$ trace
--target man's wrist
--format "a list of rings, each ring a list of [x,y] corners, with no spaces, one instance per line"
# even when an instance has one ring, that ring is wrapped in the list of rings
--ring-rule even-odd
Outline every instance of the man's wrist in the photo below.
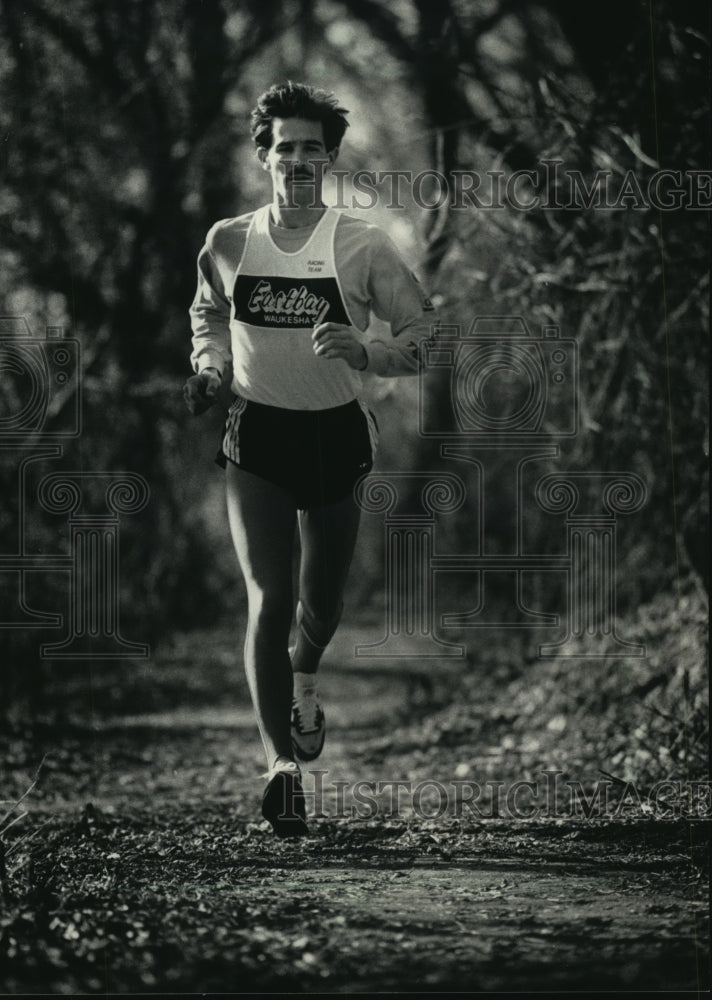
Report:
[[[364,344],[359,344],[360,349],[361,347],[362,362],[356,365],[356,370],[360,371],[364,371],[367,369],[369,360],[368,353]]]

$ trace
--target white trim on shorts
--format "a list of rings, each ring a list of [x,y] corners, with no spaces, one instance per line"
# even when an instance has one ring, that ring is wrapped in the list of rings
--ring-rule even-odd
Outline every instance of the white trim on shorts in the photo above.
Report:
[[[230,408],[227,419],[225,429],[222,445],[222,450],[225,456],[236,464],[239,464],[240,459],[239,452],[239,425],[241,416],[247,406],[247,400],[242,397],[238,396]]]
[[[372,456],[372,461],[375,461],[376,453],[378,442],[378,431],[373,416],[367,406],[360,398],[355,397],[367,421],[368,430]]]

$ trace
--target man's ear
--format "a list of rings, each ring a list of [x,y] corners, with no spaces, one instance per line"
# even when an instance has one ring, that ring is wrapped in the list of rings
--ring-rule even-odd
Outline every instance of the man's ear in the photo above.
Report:
[[[256,155],[263,169],[267,170],[269,167],[267,160],[268,150],[261,146],[256,146]]]
[[[333,167],[335,163],[339,153],[339,147],[337,146],[327,153],[327,157],[329,162],[329,167]]]

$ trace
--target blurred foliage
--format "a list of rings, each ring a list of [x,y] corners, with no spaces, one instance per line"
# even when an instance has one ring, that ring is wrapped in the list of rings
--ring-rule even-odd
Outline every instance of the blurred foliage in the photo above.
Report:
[[[129,0],[118,7],[90,0],[59,8],[47,0],[0,0],[0,124],[4,136],[0,196],[0,289],[4,314],[25,314],[39,338],[46,324],[64,325],[81,342],[84,427],[81,439],[65,448],[67,468],[135,470],[148,480],[153,498],[142,514],[122,519],[121,597],[126,636],[147,642],[234,611],[238,590],[217,472],[211,464],[222,415],[191,423],[179,399],[189,351],[187,312],[194,290],[196,253],[213,221],[253,208],[266,194],[249,145],[246,118],[258,92],[278,78],[305,79],[334,90],[354,114],[339,166],[369,168],[537,170],[548,157],[591,178],[601,168],[620,181],[630,169],[644,181],[658,168],[709,170],[708,65],[709,12],[703,5],[665,0],[608,0],[593,7],[552,0],[533,5],[507,0],[476,4],[437,0],[316,0],[293,4],[278,0]],[[580,343],[582,431],[544,471],[568,469],[631,470],[646,480],[650,500],[631,528],[621,525],[620,600],[630,608],[689,574],[706,580],[706,396],[709,232],[706,212],[633,210],[429,211],[410,204],[404,213],[380,211],[378,216],[436,292],[443,319],[467,329],[474,315],[519,314],[533,327],[554,323]],[[418,436],[416,380],[370,384],[383,430],[379,467],[432,469],[439,460],[437,448]],[[367,517],[351,586],[354,600],[372,601],[382,582],[381,523]],[[39,633],[2,630],[2,643],[20,673],[5,672],[6,696],[36,654]],[[464,515],[444,523],[442,550],[470,550],[470,520]],[[55,611],[66,582],[58,573],[34,605]],[[548,551],[550,526],[544,517],[530,528],[530,551]],[[16,543],[16,521],[4,514],[0,523],[4,552]],[[45,523],[45,552],[57,547],[57,524]]]

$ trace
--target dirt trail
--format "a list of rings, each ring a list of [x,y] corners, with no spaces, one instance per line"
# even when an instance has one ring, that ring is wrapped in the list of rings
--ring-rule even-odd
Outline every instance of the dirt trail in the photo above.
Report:
[[[458,668],[420,674],[416,666],[353,663],[347,633],[331,655],[322,683],[329,719],[327,750],[305,781],[308,792],[320,786],[324,796],[311,800],[311,835],[297,842],[277,842],[259,816],[263,762],[249,706],[206,704],[95,718],[93,725],[35,728],[31,741],[8,741],[4,779],[19,790],[38,754],[50,753],[23,831],[37,830],[32,861],[19,848],[8,860],[9,880],[0,922],[0,991],[61,993],[290,991],[296,992],[634,990],[706,990],[710,983],[703,823],[632,815],[595,820],[578,817],[482,818],[452,799],[440,816],[437,782],[450,789],[458,751],[388,753],[388,739],[399,745],[395,725],[446,698]],[[356,782],[410,781],[394,812],[389,794],[375,796],[376,809],[354,796]],[[420,782],[422,795],[415,802],[412,791]]]

